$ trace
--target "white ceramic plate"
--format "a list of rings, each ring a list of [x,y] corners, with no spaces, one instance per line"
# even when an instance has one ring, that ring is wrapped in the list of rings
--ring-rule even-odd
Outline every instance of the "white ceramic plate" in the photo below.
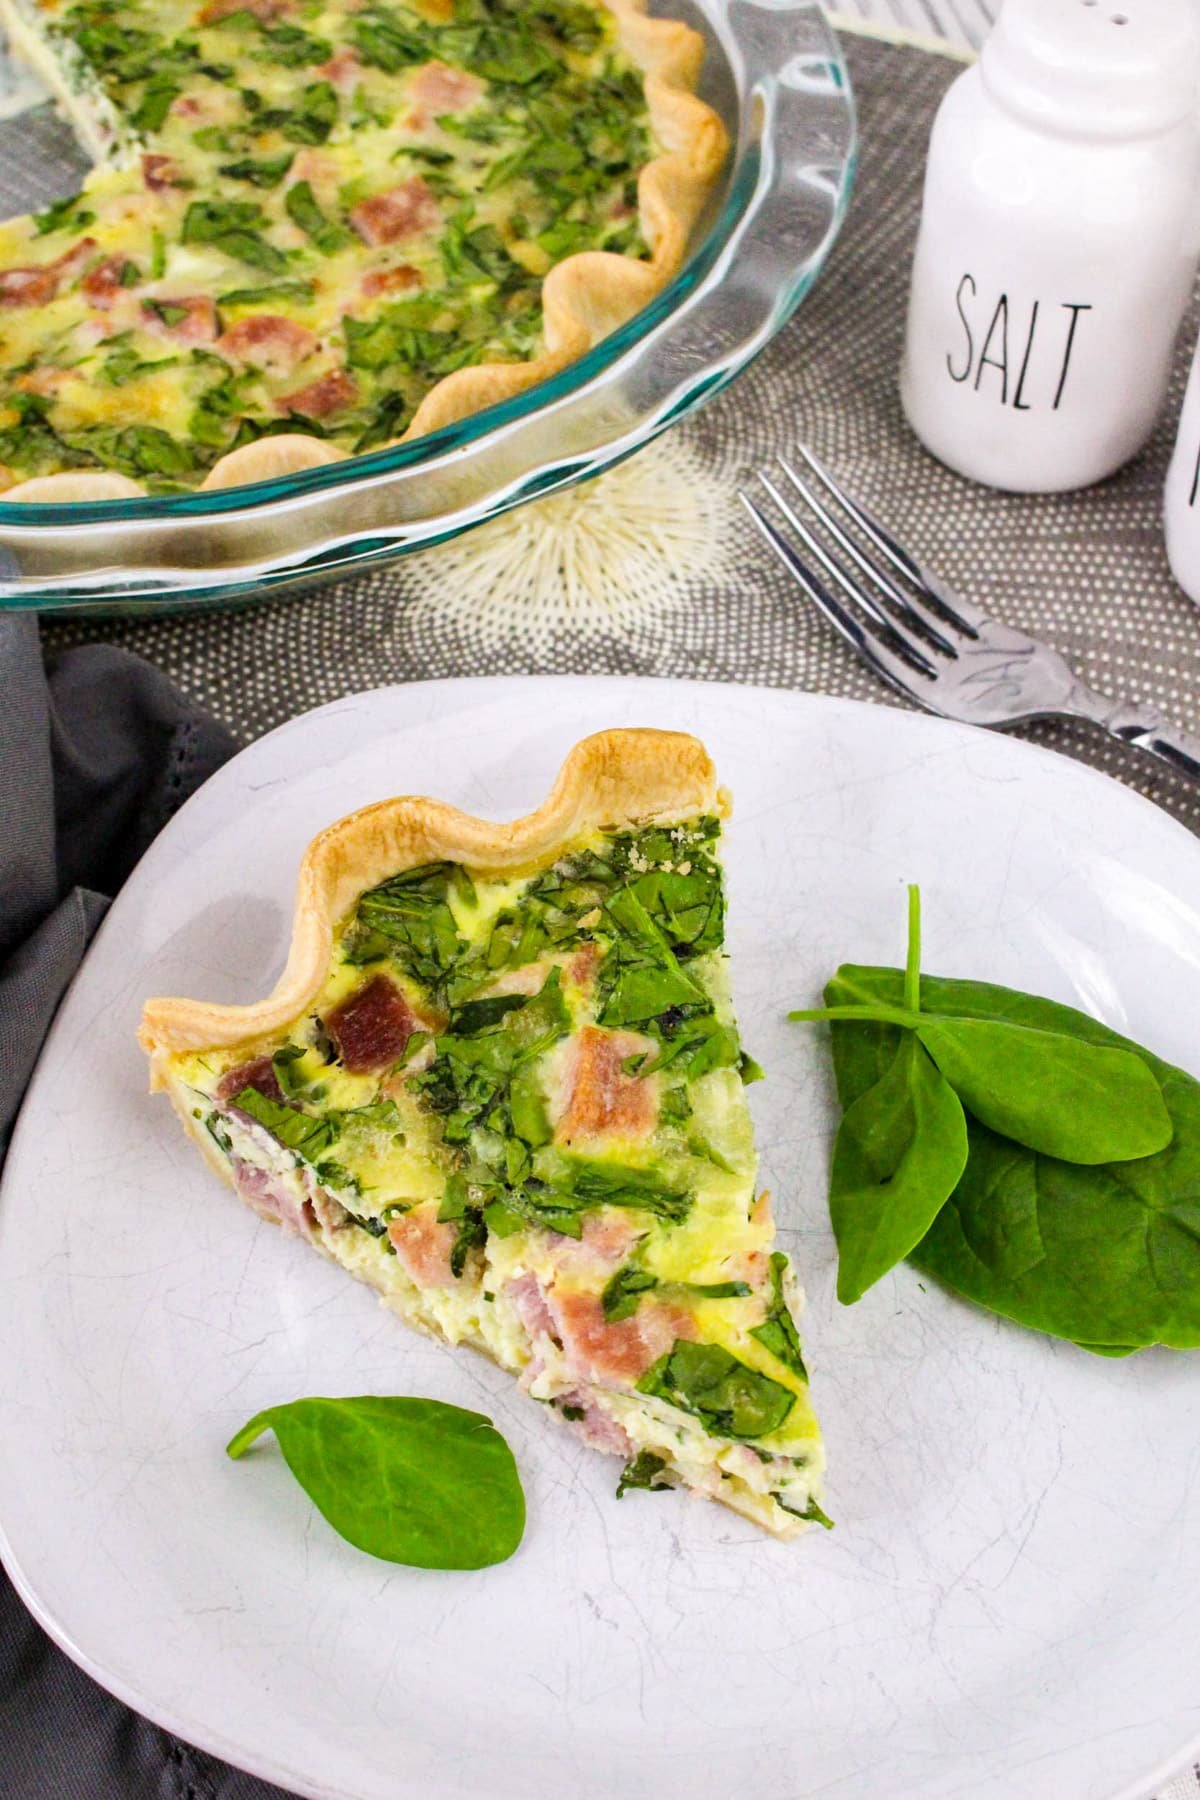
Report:
[[[677,1800],[761,1794],[784,1800],[1139,1800],[1200,1731],[1200,1361],[1161,1353],[1107,1362],[981,1315],[902,1268],[852,1310],[836,1306],[824,1176],[833,1111],[826,1052],[816,1032],[784,1024],[786,1006],[811,1002],[838,959],[902,960],[905,880],[923,883],[928,970],[1005,981],[1087,1007],[1169,1058],[1200,1068],[1200,846],[1179,826],[1100,775],[1022,744],[883,709],[781,693],[668,682],[545,681],[430,683],[348,699],[296,721],[244,752],[183,809],[122,892],[57,1020],[22,1117],[0,1202],[0,1517],[5,1565],[51,1634],[110,1689],[186,1738],[306,1795],[373,1800]],[[248,1212],[202,1168],[161,1098],[149,1100],[133,1029],[145,994],[176,991],[246,1001],[269,987],[286,950],[295,864],[318,826],[395,791],[426,791],[497,818],[535,805],[576,737],[621,722],[681,727],[704,735],[737,799],[728,845],[736,990],[745,1037],[771,1077],[752,1091],[766,1178],[811,1294],[803,1331],[831,1457],[828,1504],[839,1526],[784,1548],[722,1510],[672,1495],[613,1497],[617,1464],[587,1451],[488,1364],[412,1336],[344,1275]],[[530,1499],[527,1539],[511,1563],[481,1575],[394,1569],[359,1555],[330,1533],[271,1450],[234,1466],[222,1445],[254,1410],[298,1395],[373,1392],[433,1395],[488,1411],[513,1444]]]

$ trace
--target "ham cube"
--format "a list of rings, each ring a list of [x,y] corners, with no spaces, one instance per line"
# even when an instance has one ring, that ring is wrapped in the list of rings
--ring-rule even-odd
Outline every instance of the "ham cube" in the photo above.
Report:
[[[565,1354],[578,1378],[600,1385],[633,1386],[652,1365],[670,1351],[677,1338],[695,1336],[695,1327],[690,1315],[678,1307],[648,1298],[630,1318],[612,1322],[605,1320],[600,1294],[583,1291],[562,1294],[552,1289],[548,1300]]]
[[[352,1073],[368,1073],[386,1068],[398,1060],[419,1024],[403,993],[385,974],[375,976],[327,1015],[325,1025],[345,1069]]]
[[[214,346],[217,352],[235,362],[261,369],[270,374],[287,374],[315,350],[319,341],[314,333],[296,321],[284,315],[261,313],[242,317],[220,335]]]
[[[476,77],[450,67],[439,61],[432,61],[418,70],[412,81],[411,91],[424,114],[435,117],[441,114],[454,114],[466,111],[477,102],[484,92],[484,83]]]
[[[62,256],[49,264],[0,270],[0,307],[42,306],[50,303],[56,296],[63,283],[72,279],[96,248],[96,239],[85,238]]]
[[[647,1137],[655,1128],[658,1110],[658,1083],[654,1077],[640,1077],[625,1070],[626,1061],[638,1055],[653,1054],[654,1045],[647,1039],[629,1032],[611,1031],[589,1025],[579,1032],[570,1047],[565,1090],[565,1102],[555,1133],[557,1142],[568,1145],[579,1140]]]
[[[322,419],[352,406],[358,400],[358,387],[353,378],[343,370],[333,370],[301,388],[275,401],[276,410],[284,414],[295,413],[311,418]]]
[[[438,1203],[434,1201],[422,1204],[391,1220],[388,1226],[388,1237],[402,1266],[413,1281],[422,1288],[450,1285],[455,1279],[451,1266],[451,1256],[457,1236],[457,1225],[447,1222],[438,1223]]]
[[[439,215],[437,204],[425,181],[418,175],[390,189],[364,199],[352,208],[349,215],[351,223],[366,243],[373,246],[389,244],[428,229],[437,222]]]
[[[142,305],[142,324],[157,335],[193,344],[216,342],[217,334],[217,317],[215,305],[211,297],[204,295],[176,296],[172,295],[143,300]]]
[[[119,254],[105,258],[85,275],[81,283],[81,290],[93,307],[107,308],[125,287],[124,272],[134,266],[125,255]]]
[[[250,1088],[277,1103],[282,1103],[285,1098],[276,1074],[271,1055],[264,1055],[229,1070],[220,1080],[216,1090],[216,1098],[220,1104],[227,1104],[245,1089]]]
[[[422,285],[422,277],[416,268],[408,264],[400,264],[390,268],[372,271],[364,276],[360,287],[364,297],[375,298],[382,294],[407,291]]]

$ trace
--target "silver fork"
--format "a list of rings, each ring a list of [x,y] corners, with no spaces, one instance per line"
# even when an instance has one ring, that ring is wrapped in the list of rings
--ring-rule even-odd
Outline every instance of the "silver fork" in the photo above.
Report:
[[[739,494],[757,528],[808,597],[859,655],[884,681],[933,714],[978,726],[1001,727],[1041,718],[1066,717],[1089,721],[1194,779],[1200,780],[1200,738],[1173,726],[1151,705],[1126,705],[1098,693],[1083,682],[1057,652],[1015,628],[1004,625],[933,577],[886,532],[805,447],[797,453],[804,472],[784,456],[777,459],[784,484],[762,472],[758,479],[790,530],[781,530],[749,493]]]

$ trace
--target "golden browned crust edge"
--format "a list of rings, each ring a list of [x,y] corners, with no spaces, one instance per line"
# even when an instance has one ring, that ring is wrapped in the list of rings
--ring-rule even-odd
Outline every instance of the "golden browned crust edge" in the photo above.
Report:
[[[651,729],[618,729],[595,734],[575,746],[564,762],[550,795],[536,811],[511,823],[486,822],[426,797],[400,797],[363,808],[320,832],[307,849],[299,871],[291,946],[285,968],[272,994],[255,1005],[228,1006],[180,998],[151,998],[145,1004],[138,1036],[151,1061],[151,1086],[162,1086],[162,1060],[172,1053],[234,1047],[287,1027],[311,1003],[326,978],[336,926],[358,895],[394,874],[431,861],[455,860],[488,874],[531,867],[552,858],[559,848],[593,830],[726,808],[726,796],[717,788],[714,767],[702,743],[687,735]]]
[[[506,400],[558,372],[634,316],[676,274],[683,260],[689,235],[725,160],[729,140],[722,120],[693,93],[704,57],[704,38],[683,22],[648,17],[645,0],[602,0],[616,18],[621,45],[642,70],[649,117],[666,151],[643,167],[639,176],[639,219],[652,255],[644,260],[612,252],[590,251],[569,256],[550,270],[543,281],[544,352],[524,363],[478,365],[443,377],[425,397],[398,443],[420,437]],[[219,459],[197,491],[209,491],[274,479],[347,458],[345,453],[300,432],[257,440]],[[145,494],[145,485],[129,482],[119,490],[80,490],[78,472],[64,472],[16,484],[1,496],[6,503],[57,503]]]
[[[0,499],[27,504],[79,504],[118,499],[143,497],[146,491],[143,485],[116,472],[71,470],[45,476],[34,477],[5,489],[0,489]]]
[[[222,489],[286,476],[346,459],[343,452],[317,437],[297,432],[264,438],[244,445],[220,458],[202,484],[205,490]]]

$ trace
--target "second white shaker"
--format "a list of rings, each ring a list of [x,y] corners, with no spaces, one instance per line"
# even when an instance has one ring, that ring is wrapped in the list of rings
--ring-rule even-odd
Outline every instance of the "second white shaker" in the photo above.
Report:
[[[1200,115],[1197,110],[1200,28],[1196,0],[1007,0],[977,65],[958,78],[944,99],[933,133],[912,287],[901,388],[906,415],[926,446],[949,467],[996,488],[1027,492],[1061,491],[1089,485],[1114,472],[1144,445],[1164,402],[1173,349],[1200,255]]]

